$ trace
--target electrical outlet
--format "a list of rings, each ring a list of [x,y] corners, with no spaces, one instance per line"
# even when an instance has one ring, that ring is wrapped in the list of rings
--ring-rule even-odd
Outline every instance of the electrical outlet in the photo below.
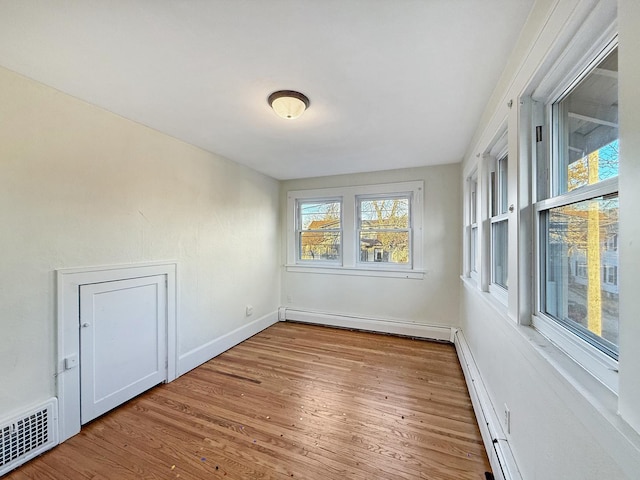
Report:
[[[253,306],[251,305],[247,305],[246,308],[246,316],[248,317],[252,315],[253,313]]]
[[[511,432],[511,427],[510,425],[511,421],[511,417],[510,410],[505,402],[504,407],[503,423],[505,429],[505,433],[510,434]]]
[[[288,294],[287,297],[287,303],[291,304],[292,302],[293,304],[293,298],[291,294]]]

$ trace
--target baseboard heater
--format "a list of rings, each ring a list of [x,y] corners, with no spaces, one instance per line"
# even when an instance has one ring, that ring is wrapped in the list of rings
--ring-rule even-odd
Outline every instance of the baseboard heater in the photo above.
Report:
[[[57,398],[51,398],[44,403],[6,419],[0,420],[0,477],[47,450],[57,445]]]
[[[453,343],[453,329],[448,326],[423,324],[403,321],[395,319],[388,319],[345,314],[311,311],[280,307],[279,312],[279,321],[295,321],[334,327],[406,336],[448,342]]]
[[[480,430],[493,472],[493,477],[497,480],[523,480],[510,447],[494,409],[472,354],[462,332],[459,330],[454,333],[454,342],[467,385]]]

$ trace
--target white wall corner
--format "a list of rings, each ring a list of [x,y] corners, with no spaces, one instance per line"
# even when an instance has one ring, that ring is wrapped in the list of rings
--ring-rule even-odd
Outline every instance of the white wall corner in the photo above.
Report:
[[[450,343],[456,344],[455,343],[455,341],[456,335],[459,330],[458,328],[452,327],[450,333],[450,340],[449,338]]]
[[[247,339],[253,336],[279,321],[279,311],[274,311],[236,329],[228,333],[190,351],[182,355],[178,359],[178,376],[182,375],[217,356]]]

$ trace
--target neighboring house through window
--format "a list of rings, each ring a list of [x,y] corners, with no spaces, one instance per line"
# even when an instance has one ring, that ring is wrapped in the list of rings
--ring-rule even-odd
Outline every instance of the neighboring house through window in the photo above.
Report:
[[[411,198],[408,194],[401,196],[379,196],[371,197],[365,196],[357,197],[358,231],[357,235],[360,247],[360,262],[379,262],[406,265],[411,264],[411,255],[410,240],[411,236],[410,221],[410,212]]]
[[[389,184],[293,191],[288,193],[288,210],[289,236],[287,244],[287,268],[292,271],[304,271],[309,268],[318,273],[345,273],[358,275],[393,276],[412,278],[423,278],[422,228],[423,216],[423,181],[414,181]]]
[[[337,199],[323,200],[299,201],[297,205],[297,256],[299,261],[317,261],[340,262],[341,258],[341,243],[342,239],[341,216],[341,200]]]

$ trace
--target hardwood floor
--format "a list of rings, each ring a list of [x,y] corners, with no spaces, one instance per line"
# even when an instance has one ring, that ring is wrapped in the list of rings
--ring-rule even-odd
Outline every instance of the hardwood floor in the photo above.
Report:
[[[80,434],[6,476],[6,480],[39,479],[247,479],[289,478],[306,479],[420,479],[447,480],[484,479],[489,466],[453,345],[285,322],[273,326],[169,384],[158,386],[84,427]]]

